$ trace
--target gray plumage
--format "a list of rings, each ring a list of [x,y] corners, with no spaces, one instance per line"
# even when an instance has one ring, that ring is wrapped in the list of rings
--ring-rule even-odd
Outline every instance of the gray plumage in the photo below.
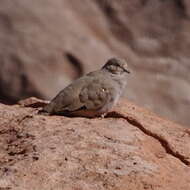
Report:
[[[42,111],[50,114],[54,114],[72,116],[76,116],[93,117],[100,116],[107,113],[117,102],[126,85],[126,80],[128,72],[129,73],[126,61],[122,59],[113,58],[108,60],[106,64],[99,70],[91,72],[84,76],[76,80],[68,86],[61,91],[48,105],[44,107]]]

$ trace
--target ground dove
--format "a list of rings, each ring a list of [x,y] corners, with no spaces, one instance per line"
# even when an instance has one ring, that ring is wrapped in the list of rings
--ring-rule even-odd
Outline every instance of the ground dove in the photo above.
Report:
[[[78,116],[89,117],[104,116],[117,102],[126,85],[127,74],[130,73],[128,69],[126,61],[122,59],[114,58],[110,58],[106,63],[101,69],[93,72],[91,72],[84,76],[76,80],[60,92],[58,94],[49,104],[45,106],[41,112],[53,115]]]

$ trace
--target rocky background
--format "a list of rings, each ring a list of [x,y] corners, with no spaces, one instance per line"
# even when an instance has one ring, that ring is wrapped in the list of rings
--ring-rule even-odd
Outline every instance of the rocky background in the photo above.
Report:
[[[190,102],[190,77],[189,73],[190,69],[189,57],[190,41],[190,0],[132,0],[40,0],[36,1],[16,0],[1,0],[0,11],[0,101],[4,103],[12,104],[25,97],[34,96],[46,99],[50,99],[59,91],[73,80],[87,72],[101,67],[108,58],[115,56],[124,57],[128,62],[130,67],[133,71],[129,79],[129,83],[125,96],[130,100],[144,107],[147,107],[160,115],[179,122],[186,125],[190,124],[189,116]]]

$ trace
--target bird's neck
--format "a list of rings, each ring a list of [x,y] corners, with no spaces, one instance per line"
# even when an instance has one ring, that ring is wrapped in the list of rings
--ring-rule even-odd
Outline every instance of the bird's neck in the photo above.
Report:
[[[127,83],[127,80],[126,75],[114,75],[116,76],[112,75],[113,80],[117,83],[115,84],[119,84],[117,85],[121,88],[119,89],[124,89]]]

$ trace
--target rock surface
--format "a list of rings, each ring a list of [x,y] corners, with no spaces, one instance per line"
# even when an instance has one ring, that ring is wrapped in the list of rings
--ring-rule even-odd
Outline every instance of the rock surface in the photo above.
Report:
[[[32,98],[26,101],[22,101],[22,105],[15,105],[11,106],[0,104],[0,189],[29,190],[39,189],[54,190],[124,190],[146,190],[190,190],[190,131],[186,128],[161,118],[152,113],[124,100],[104,119],[100,118],[91,119],[81,118],[70,118],[62,116],[43,116],[37,114],[37,108],[31,108],[29,102],[33,105],[40,105],[43,101]],[[30,107],[24,107],[25,104]]]
[[[168,1],[158,0],[153,1],[147,0],[79,0],[39,0],[34,3],[33,1],[17,0],[12,1],[2,0],[0,10],[0,62],[1,66],[0,71],[0,102],[14,103],[20,99],[31,96],[40,97],[44,99],[50,99],[54,96],[69,83],[76,78],[87,72],[98,68],[104,64],[107,59],[116,55],[127,59],[130,66],[134,71],[129,83],[126,94],[129,99],[166,117],[184,124],[189,125],[190,93],[189,56],[190,40],[190,4],[188,0],[172,0]]]

